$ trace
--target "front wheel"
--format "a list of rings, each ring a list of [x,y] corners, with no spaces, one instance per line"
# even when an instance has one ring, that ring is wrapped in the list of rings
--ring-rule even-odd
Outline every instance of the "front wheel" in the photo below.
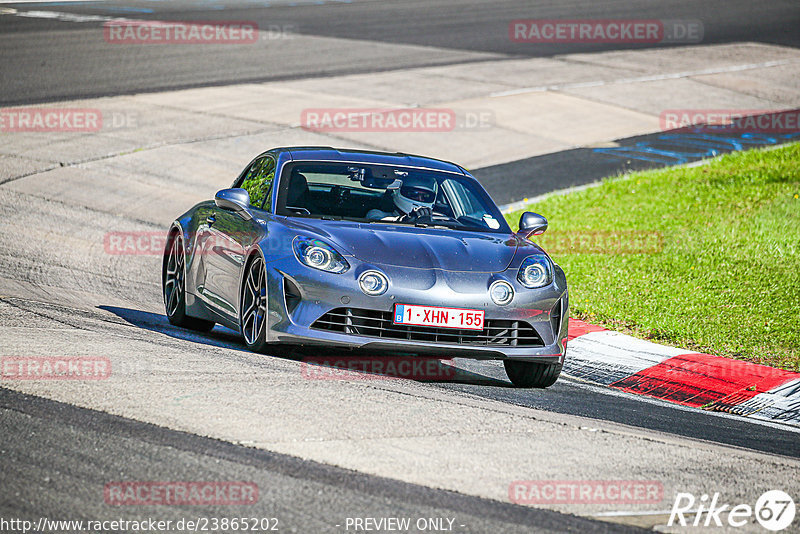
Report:
[[[514,386],[521,388],[545,388],[550,386],[555,383],[559,376],[563,366],[563,363],[552,364],[513,360],[504,360],[504,364],[506,371],[508,377]]]
[[[267,297],[265,263],[260,255],[255,255],[250,262],[244,276],[241,293],[240,322],[242,333],[246,344],[249,349],[258,352],[263,351],[266,347],[266,319]]]
[[[181,235],[175,234],[172,239],[169,248],[163,279],[163,292],[166,314],[170,323],[177,326],[203,332],[208,332],[215,326],[214,322],[192,317],[186,315],[185,280],[185,253]]]

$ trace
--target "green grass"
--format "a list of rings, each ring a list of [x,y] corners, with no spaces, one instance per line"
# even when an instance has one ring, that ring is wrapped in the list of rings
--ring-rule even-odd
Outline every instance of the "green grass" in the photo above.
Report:
[[[674,168],[643,172],[604,181],[601,186],[541,200],[527,208],[549,218],[549,232],[536,239],[566,271],[570,291],[572,316],[655,341],[693,350],[800,371],[800,142],[783,148],[732,153],[695,168]],[[520,211],[506,216],[515,229]],[[604,253],[599,245],[609,245]]]

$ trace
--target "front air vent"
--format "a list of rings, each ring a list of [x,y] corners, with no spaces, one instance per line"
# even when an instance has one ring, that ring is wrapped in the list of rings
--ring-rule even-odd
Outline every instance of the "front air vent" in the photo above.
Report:
[[[560,333],[562,318],[563,299],[559,299],[556,303],[551,311],[551,326],[553,334],[553,339],[556,340],[558,339]]]
[[[284,294],[286,308],[289,314],[292,314],[302,299],[301,292],[295,283],[287,278],[283,278]]]
[[[391,311],[381,311],[353,308],[337,308],[325,314],[312,324],[311,328],[367,337],[404,340],[430,343],[478,346],[531,346],[540,347],[544,345],[536,330],[526,321],[486,319],[483,330],[456,329],[409,325],[397,325],[393,324]]]

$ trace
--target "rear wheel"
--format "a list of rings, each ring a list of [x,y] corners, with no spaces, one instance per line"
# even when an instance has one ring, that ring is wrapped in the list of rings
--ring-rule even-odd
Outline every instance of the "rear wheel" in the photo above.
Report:
[[[504,364],[508,377],[514,386],[521,388],[545,388],[550,386],[555,383],[559,376],[563,365],[562,363],[552,364],[512,360],[504,360]]]
[[[182,238],[179,234],[175,234],[170,243],[163,281],[163,291],[166,314],[170,323],[177,326],[204,332],[210,331],[214,327],[214,322],[192,317],[186,315],[185,282],[185,253]]]
[[[267,296],[264,259],[259,255],[254,255],[251,260],[245,274],[241,294],[240,321],[243,337],[248,348],[254,351],[263,351],[266,346],[266,318]]]

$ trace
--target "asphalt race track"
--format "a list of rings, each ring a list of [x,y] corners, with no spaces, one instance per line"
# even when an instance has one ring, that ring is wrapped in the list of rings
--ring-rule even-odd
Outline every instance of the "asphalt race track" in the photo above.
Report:
[[[795,1],[623,2],[490,2],[446,0],[260,1],[0,2],[0,105],[4,107],[75,101],[86,107],[105,105],[121,95],[149,94],[161,115],[157,143],[124,130],[117,138],[92,138],[79,147],[64,133],[43,144],[38,134],[0,134],[0,356],[102,356],[114,363],[111,379],[91,383],[3,380],[0,387],[0,518],[99,519],[154,517],[163,520],[237,516],[278,518],[281,532],[345,532],[390,531],[348,528],[348,518],[450,518],[455,532],[633,532],[665,525],[676,493],[722,493],[726,503],[750,502],[770,488],[799,493],[800,433],[796,428],[685,408],[596,386],[565,376],[547,390],[513,389],[499,363],[455,359],[456,377],[428,382],[372,376],[362,380],[309,380],[302,353],[251,354],[235,333],[220,326],[204,335],[172,327],[163,315],[158,254],[131,256],[109,254],[103,238],[118,229],[158,233],[182,210],[228,183],[258,140],[281,139],[282,131],[179,106],[201,93],[160,93],[189,88],[219,88],[202,102],[227,98],[226,88],[280,80],[324,86],[348,75],[369,75],[427,67],[458,68],[480,63],[636,51],[643,46],[622,44],[525,46],[508,40],[508,21],[519,18],[691,19],[704,21],[704,45],[764,44],[787,50],[800,47],[800,7]],[[611,155],[601,143],[550,152],[532,147],[529,156],[474,168],[499,205],[569,186],[584,185],[617,172],[686,161],[645,161]],[[246,20],[293,34],[287,39],[264,37],[254,46],[117,46],[97,39],[101,22],[116,17],[152,20]],[[112,481],[253,481],[259,488],[258,504],[233,506],[110,506],[104,499],[104,486]],[[664,497],[659,503],[517,505],[509,500],[509,484],[516,480],[654,480],[663,485]],[[634,127],[630,135],[602,139],[623,148],[658,142],[658,133],[639,134]],[[285,144],[315,144],[320,138],[292,129]],[[431,88],[408,84],[409,100]],[[342,135],[341,144],[372,145]],[[754,519],[742,531],[762,532]],[[622,79],[626,70],[608,61]],[[50,147],[56,160],[39,156]]]
[[[702,135],[697,139],[673,133],[655,133],[614,140],[614,147],[581,147],[491,166],[475,169],[473,173],[499,205],[509,205],[532,196],[532,192],[541,195],[554,191],[583,186],[606,178],[631,172],[696,162],[735,150],[766,147],[786,143],[800,138],[800,133],[790,133],[755,139],[737,133],[711,133]]]
[[[298,35],[298,39],[267,39],[258,44],[257,54],[248,46],[231,46],[223,52],[159,46],[132,47],[114,46],[91,38],[87,23],[3,15],[0,39],[0,61],[6,74],[0,81],[0,104],[15,104],[186,87],[311,77],[477,61],[490,58],[503,59],[642,47],[646,45],[592,44],[552,44],[533,47],[508,40],[508,22],[515,19],[555,18],[698,19],[704,22],[704,43],[759,42],[798,47],[800,19],[796,1],[776,0],[756,5],[746,0],[678,1],[655,4],[646,0],[585,2],[551,0],[534,5],[524,0],[503,3],[459,0],[377,2],[369,0],[315,2],[263,1],[183,1],[157,2],[141,0],[126,2],[42,2],[28,5],[25,10],[60,12],[151,20],[243,20],[257,22],[260,28],[280,27]],[[414,49],[398,52],[391,44],[411,45]]]
[[[463,532],[528,532],[532,524],[541,532],[603,532],[606,524],[540,509],[522,507],[365,475],[284,455],[256,450],[75,407],[0,389],[0,409],[3,415],[4,437],[1,444],[6,465],[13,463],[15,472],[4,477],[3,486],[5,500],[12,496],[19,505],[0,508],[2,516],[63,517],[65,510],[74,509],[89,517],[103,517],[109,511],[87,488],[102,487],[106,476],[122,475],[139,480],[171,478],[197,480],[207,479],[255,481],[266,498],[256,508],[241,506],[234,512],[260,517],[279,518],[279,528],[297,532],[326,531],[335,522],[344,523],[350,509],[368,517],[413,515],[419,517],[457,517]],[[178,521],[185,516],[183,511],[165,506],[155,514],[161,519]],[[209,516],[230,516],[232,511],[219,508],[202,510]],[[29,448],[32,440],[38,441],[37,456],[32,462]],[[116,459],[125,458],[124,472]],[[75,458],[82,458],[84,466],[75,465]]]

